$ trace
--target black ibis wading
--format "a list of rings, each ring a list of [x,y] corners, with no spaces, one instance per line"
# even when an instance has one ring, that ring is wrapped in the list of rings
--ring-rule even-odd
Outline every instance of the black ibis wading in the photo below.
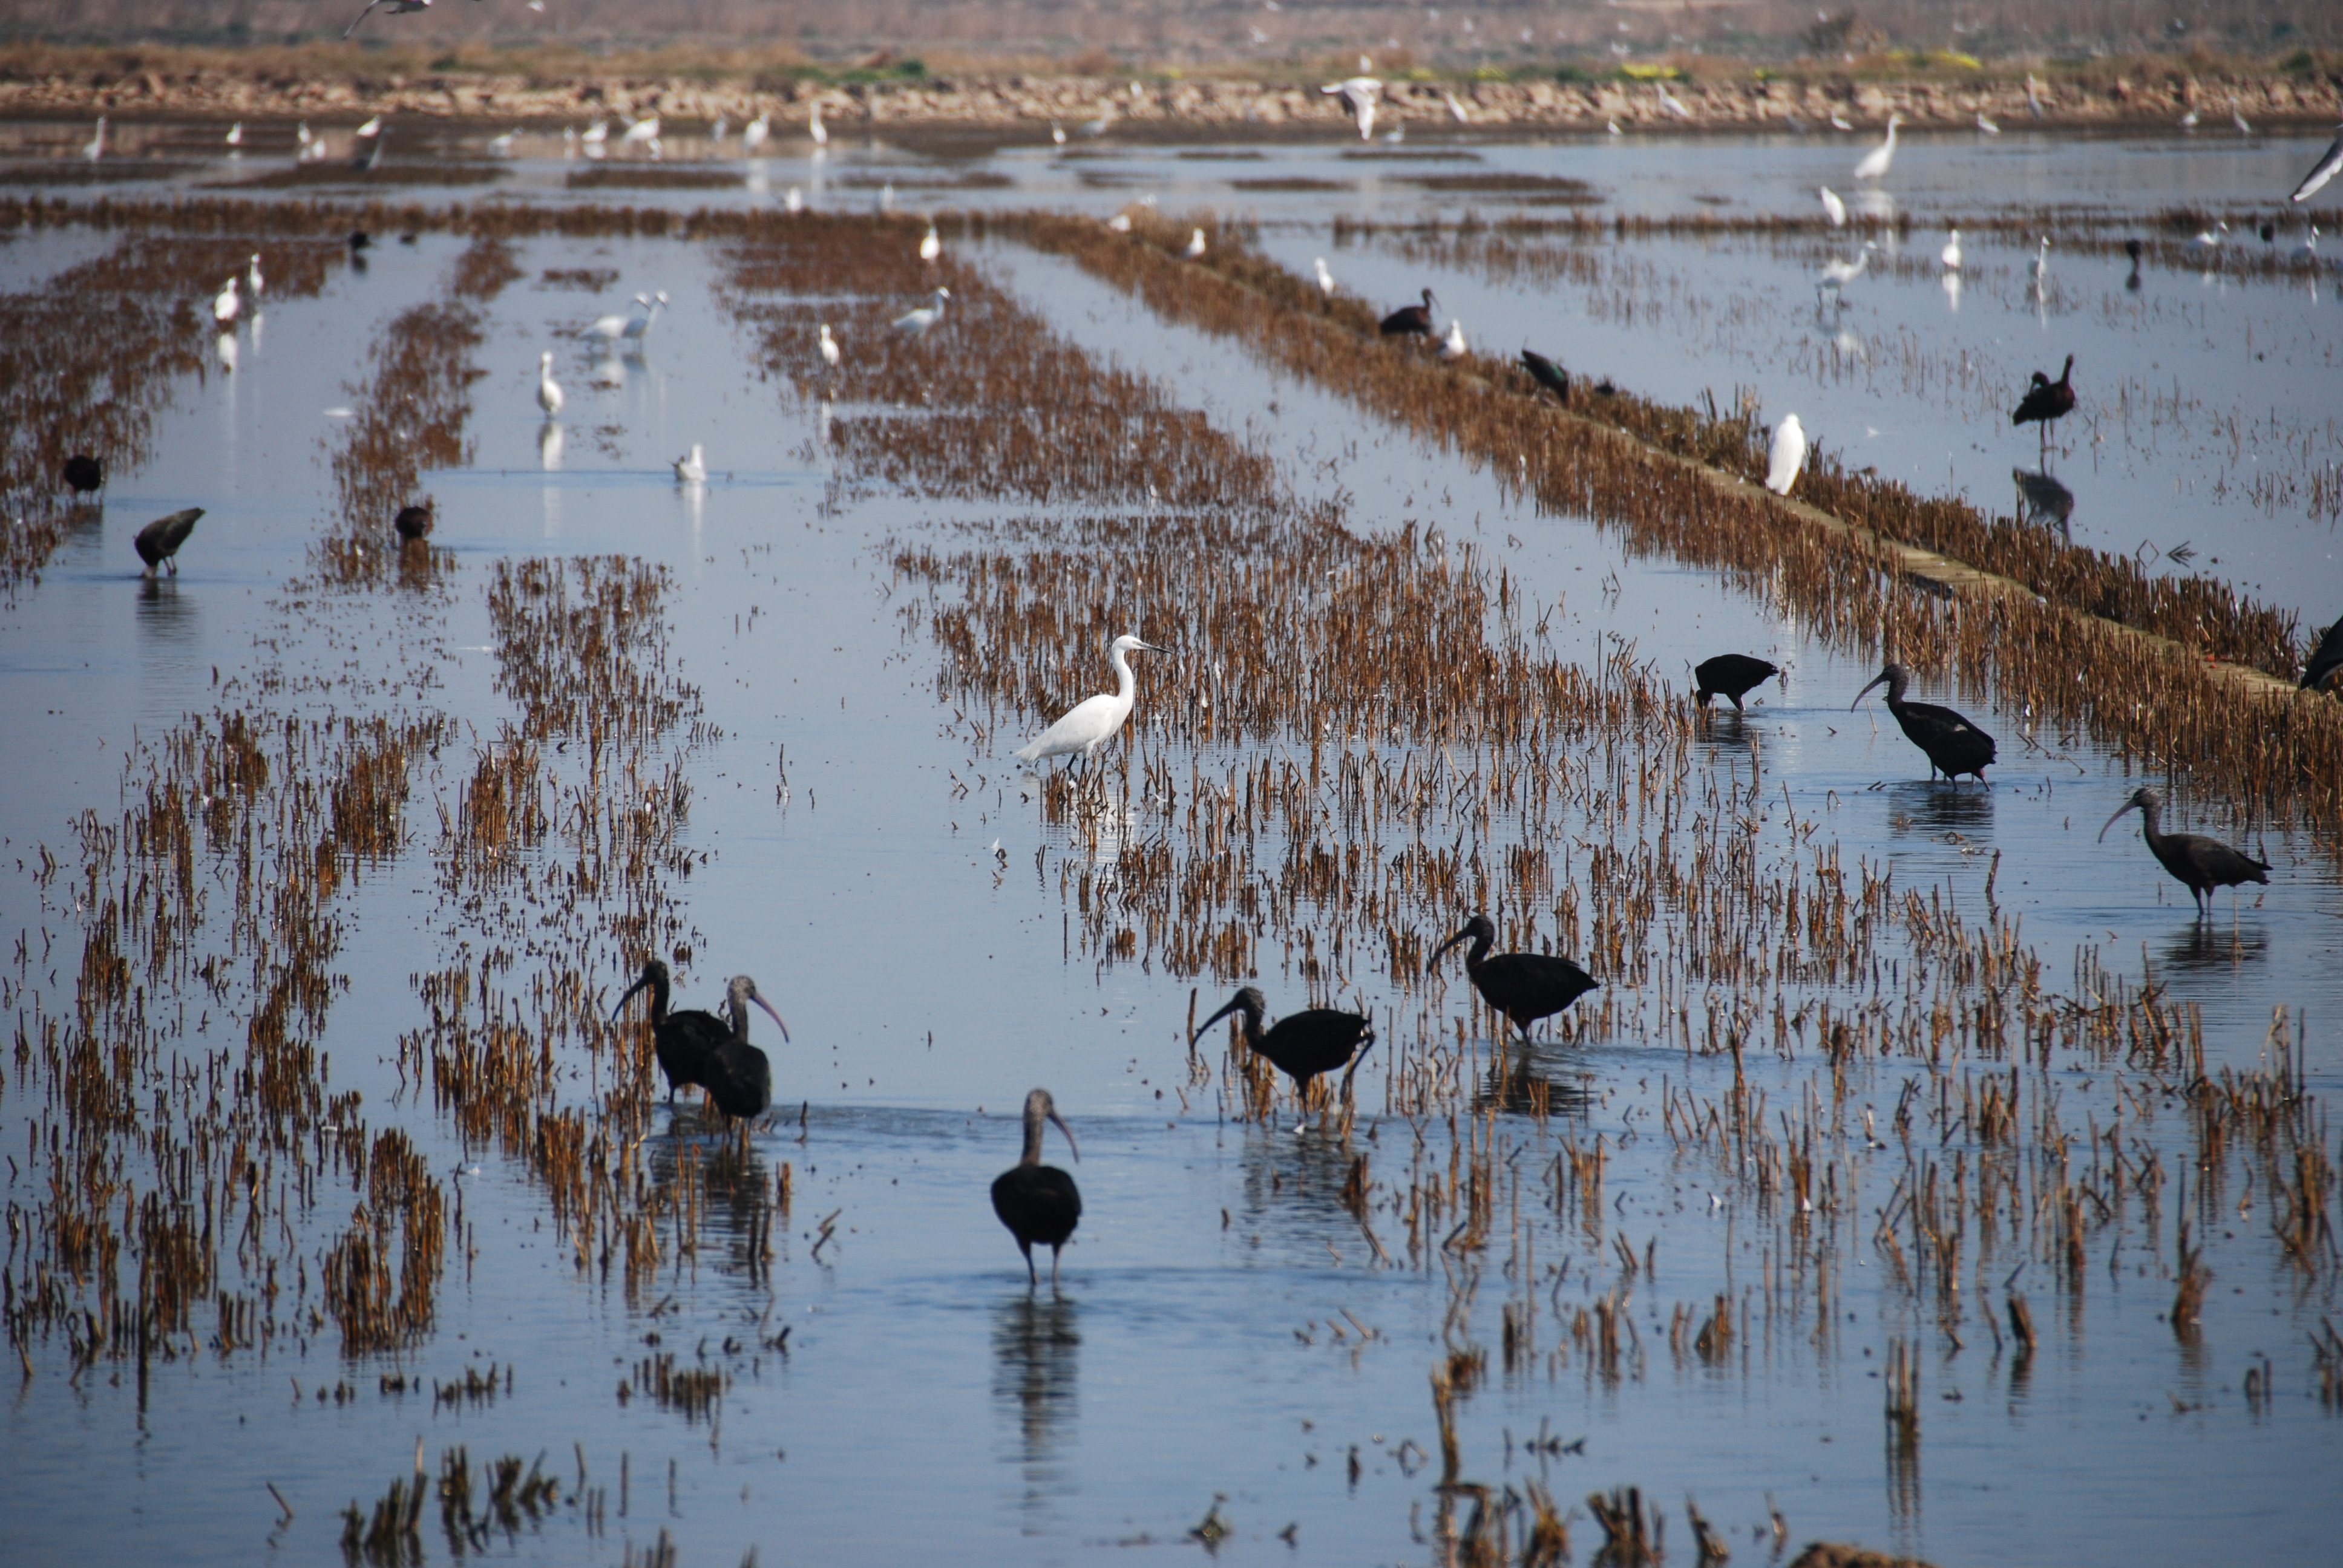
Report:
[[[647,989],[650,991],[650,1017],[654,1031],[655,1056],[669,1085],[669,1101],[671,1105],[679,1087],[703,1084],[703,1070],[719,1048],[732,1040],[733,1029],[711,1013],[697,1009],[670,1013],[671,978],[666,962],[654,958],[647,962],[638,980],[618,1000],[613,1011],[614,1018],[634,996]]]
[[[394,518],[394,530],[402,542],[410,544],[427,538],[433,530],[436,519],[433,505],[427,503],[404,506]]]
[[[1380,332],[1384,336],[1432,336],[1434,330],[1433,311],[1436,302],[1433,293],[1428,286],[1422,291],[1422,303],[1402,307],[1383,318],[1380,324]]]
[[[1599,983],[1574,961],[1555,956],[1527,953],[1488,954],[1496,934],[1493,925],[1483,913],[1470,916],[1463,927],[1432,953],[1425,965],[1427,972],[1449,949],[1470,940],[1464,963],[1472,982],[1489,1007],[1508,1018],[1528,1040],[1532,1025],[1562,1010]]]
[[[2269,866],[2209,837],[2187,833],[2165,833],[2160,830],[2162,796],[2150,787],[2136,789],[2102,828],[2098,839],[2127,812],[2137,809],[2143,816],[2143,836],[2150,851],[2170,875],[2190,889],[2200,918],[2210,916],[2210,895],[2215,889],[2249,882],[2267,885]]]
[[[189,508],[156,519],[141,528],[134,538],[134,548],[144,564],[144,575],[153,578],[158,566],[167,564],[172,575],[176,576],[176,556],[191,534],[196,522],[206,513],[202,508]]]
[[[1722,695],[1729,699],[1737,712],[1743,709],[1743,698],[1755,687],[1781,673],[1774,664],[1745,654],[1723,654],[1708,659],[1694,667],[1696,683],[1695,702],[1702,708],[1708,707],[1714,696]]]
[[[1256,987],[1242,987],[1231,1001],[1202,1023],[1192,1036],[1191,1046],[1213,1024],[1235,1012],[1242,1015],[1243,1037],[1249,1048],[1293,1080],[1297,1096],[1306,1103],[1312,1082],[1321,1075],[1349,1066],[1374,1039],[1371,1020],[1364,1016],[1327,1008],[1312,1008],[1286,1016],[1264,1030],[1265,998]]]
[[[85,496],[99,490],[104,485],[104,469],[99,459],[86,453],[75,453],[66,458],[63,466],[62,477],[66,486],[77,495]]]
[[[2040,425],[2041,447],[2046,453],[2050,425],[2072,411],[2077,402],[2070,382],[2075,356],[2067,355],[2061,376],[2055,383],[2039,371],[2033,372],[2029,388],[2012,415],[2013,427],[2032,421]]]
[[[1031,1250],[1037,1242],[1052,1248],[1052,1290],[1057,1287],[1059,1252],[1076,1229],[1081,1213],[1081,1199],[1073,1179],[1064,1171],[1041,1163],[1045,1121],[1055,1123],[1080,1161],[1078,1143],[1056,1111],[1049,1091],[1037,1087],[1029,1093],[1023,1109],[1023,1146],[1020,1162],[993,1181],[990,1198],[997,1215],[1014,1237],[1029,1266],[1029,1284],[1039,1284]]]
[[[1554,393],[1565,407],[1570,403],[1570,383],[1566,371],[1553,360],[1525,347],[1520,352],[1520,361],[1532,377],[1542,387]]]
[[[786,1025],[775,1009],[761,996],[752,977],[739,974],[729,980],[727,1007],[730,1020],[730,1030],[700,1064],[699,1081],[709,1098],[729,1117],[747,1119],[762,1115],[771,1105],[771,1070],[768,1055],[749,1041],[749,1005],[754,1004],[772,1018],[786,1041],[789,1038]]]
[[[1938,705],[1904,701],[1904,694],[1909,683],[1909,673],[1900,663],[1891,662],[1858,693],[1849,710],[1860,705],[1865,694],[1884,683],[1887,688],[1887,706],[1908,739],[1926,754],[1932,765],[1931,779],[1939,769],[1953,782],[1962,774],[1972,774],[1984,782],[1983,769],[1996,761],[1996,749],[1995,739],[1956,711]]]

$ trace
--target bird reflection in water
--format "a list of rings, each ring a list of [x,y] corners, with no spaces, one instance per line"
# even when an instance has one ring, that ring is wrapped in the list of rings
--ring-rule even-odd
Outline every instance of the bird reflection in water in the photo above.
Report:
[[[2015,467],[2011,474],[2016,488],[2018,518],[2022,523],[2055,524],[2066,542],[2072,543],[2069,524],[2076,498],[2072,491],[2046,472]]]
[[[199,638],[197,601],[193,596],[182,598],[176,578],[156,576],[141,579],[137,602],[136,621],[143,640],[151,641],[159,648],[191,648]]]
[[[995,1362],[992,1393],[997,1411],[1016,1430],[1012,1461],[1021,1468],[1023,1532],[1031,1536],[1048,1533],[1051,1527],[1050,1500],[1071,1495],[1075,1489],[1072,1467],[1065,1456],[1071,1452],[1078,1410],[1080,1309],[1074,1301],[1052,1293],[1046,1297],[1019,1292],[1003,1298],[994,1308],[992,1343]]]
[[[2238,924],[2224,930],[2217,923],[2195,919],[2185,931],[2171,941],[2165,950],[2165,962],[2171,970],[2198,973],[2235,969],[2246,964],[2266,962],[2269,955],[2269,932],[2258,924]]]
[[[1899,831],[1939,839],[1956,832],[1965,839],[1990,832],[1995,821],[1994,798],[1989,792],[1943,788],[1933,782],[1906,780],[1891,784],[1886,791],[1892,809],[1891,821]]]

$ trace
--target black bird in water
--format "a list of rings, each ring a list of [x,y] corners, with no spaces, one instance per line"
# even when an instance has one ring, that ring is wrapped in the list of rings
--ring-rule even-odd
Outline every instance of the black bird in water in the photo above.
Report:
[[[403,542],[412,543],[427,538],[436,524],[433,505],[427,503],[417,505],[412,504],[402,508],[394,519],[394,529]]]
[[[669,1085],[669,1102],[672,1105],[678,1087],[702,1084],[702,1069],[720,1046],[731,1040],[733,1030],[727,1023],[702,1009],[670,1013],[671,979],[667,964],[658,958],[648,960],[637,982],[619,999],[613,1011],[614,1018],[636,994],[649,988],[656,1058]]]
[[[753,978],[739,974],[729,980],[727,1007],[730,1020],[730,1030],[700,1063],[698,1077],[709,1098],[729,1116],[746,1120],[763,1114],[771,1104],[771,1071],[768,1055],[749,1042],[749,1007],[751,1003],[764,1010],[780,1029],[785,1042],[789,1038],[785,1022],[760,993]]]
[[[1077,1161],[1081,1159],[1075,1139],[1057,1112],[1048,1090],[1037,1088],[1029,1092],[1023,1110],[1023,1149],[1019,1163],[995,1179],[990,1191],[994,1211],[1014,1237],[1029,1266],[1029,1284],[1039,1284],[1031,1252],[1034,1243],[1047,1244],[1052,1251],[1052,1286],[1057,1287],[1059,1253],[1076,1229],[1081,1211],[1081,1195],[1073,1179],[1066,1171],[1041,1163],[1045,1121],[1055,1124],[1065,1136]]]
[[[1436,301],[1432,290],[1427,287],[1422,291],[1422,303],[1403,307],[1384,317],[1380,324],[1380,333],[1384,336],[1417,335],[1430,337],[1434,331],[1433,311]]]
[[[1524,346],[1520,354],[1521,362],[1534,379],[1541,386],[1553,392],[1566,407],[1570,403],[1570,384],[1567,373],[1555,362]]]
[[[1906,702],[1903,696],[1909,683],[1909,672],[1899,663],[1891,661],[1859,693],[1850,707],[1851,712],[1869,691],[1884,683],[1888,687],[1886,704],[1907,738],[1928,756],[1932,765],[1931,779],[1940,769],[1951,781],[1967,773],[1984,779],[1983,769],[1996,760],[1996,741],[1958,712],[1935,704]]]
[[[2306,667],[2300,684],[2305,690],[2321,689],[2343,666],[2343,618],[2327,630]]]
[[[1696,705],[1705,709],[1716,694],[1729,698],[1737,712],[1743,709],[1743,698],[1757,686],[1781,673],[1774,664],[1747,655],[1726,654],[1713,657],[1694,668],[1697,684],[1695,698]]]
[[[172,575],[176,576],[176,556],[191,534],[196,523],[206,513],[203,508],[189,508],[156,519],[140,529],[134,540],[134,547],[145,566],[145,576],[154,577],[157,566],[167,563]]]
[[[1475,913],[1425,961],[1427,972],[1449,949],[1471,940],[1464,964],[1473,984],[1490,1007],[1508,1018],[1527,1040],[1532,1024],[1559,1012],[1599,983],[1575,963],[1561,957],[1527,953],[1488,954],[1496,931],[1485,914]]]
[[[102,488],[104,482],[104,470],[100,460],[87,453],[76,453],[65,458],[61,474],[66,486],[77,495],[85,496]]]
[[[2070,384],[2074,356],[2066,356],[2061,376],[2055,383],[2040,372],[2033,372],[2028,390],[2012,415],[2013,427],[2033,421],[2039,424],[2043,448],[2046,452],[2050,424],[2074,410],[2076,398]]]
[[[2141,285],[2140,270],[2143,249],[2142,242],[2137,238],[2127,238],[2124,243],[2124,248],[2130,261],[2130,271],[2124,283],[2127,291],[2137,292]]]
[[[347,236],[347,243],[348,250],[355,256],[372,247],[374,242],[370,235],[363,229],[354,229]]]
[[[2102,828],[2099,838],[2126,812],[2137,808],[2143,816],[2143,836],[2150,850],[2169,874],[2190,889],[2200,918],[2209,917],[2211,890],[2249,882],[2267,885],[2269,866],[2209,837],[2187,833],[2166,834],[2160,831],[2161,795],[2150,787],[2135,790]]]
[[[1312,1008],[1282,1018],[1264,1031],[1265,998],[1256,987],[1241,987],[1232,1000],[1201,1024],[1192,1036],[1191,1046],[1209,1027],[1232,1013],[1242,1013],[1243,1035],[1248,1047],[1293,1080],[1298,1098],[1306,1102],[1312,1080],[1350,1064],[1375,1037],[1368,1017],[1327,1008]]]

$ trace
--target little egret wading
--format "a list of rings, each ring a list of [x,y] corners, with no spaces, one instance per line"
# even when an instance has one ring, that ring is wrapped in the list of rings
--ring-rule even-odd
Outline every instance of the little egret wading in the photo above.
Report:
[[[1116,692],[1090,697],[1065,714],[1014,756],[1028,762],[1077,753],[1086,762],[1099,748],[1121,730],[1135,703],[1135,675],[1127,658],[1133,651],[1164,651],[1128,634],[1114,638],[1109,649],[1118,685]]]

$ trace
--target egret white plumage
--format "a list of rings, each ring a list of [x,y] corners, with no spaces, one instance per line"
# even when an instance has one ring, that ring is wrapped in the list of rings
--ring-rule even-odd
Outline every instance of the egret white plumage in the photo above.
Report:
[[[2036,256],[2031,266],[2031,274],[2034,289],[2038,297],[2046,285],[2046,259],[2051,241],[2046,235],[2040,240]]]
[[[784,210],[790,214],[798,214],[803,210],[803,199],[800,188],[793,186],[788,188],[784,199]]]
[[[1469,117],[1465,108],[1452,92],[1443,90],[1443,95],[1453,118],[1459,124],[1469,124]]]
[[[1982,133],[1990,136],[1996,136],[2000,134],[2000,128],[1997,124],[1982,112],[1978,112],[1976,116],[1976,128]]]
[[[1029,762],[1078,753],[1085,761],[1122,728],[1135,703],[1135,676],[1127,658],[1133,651],[1162,651],[1129,634],[1115,638],[1109,648],[1118,684],[1116,692],[1090,697],[1065,714],[1014,756]]]
[[[1835,258],[1825,264],[1818,285],[1818,291],[1827,291],[1836,296],[1845,284],[1853,281],[1866,270],[1871,255],[1876,248],[1875,242],[1866,241],[1855,258],[1851,261]]]
[[[297,125],[297,159],[307,156],[307,151],[313,141],[313,136],[304,120]]]
[[[1323,257],[1315,257],[1313,261],[1318,283],[1323,297],[1331,298],[1335,291],[1335,282]]]
[[[367,138],[375,136],[380,134],[382,127],[382,116],[377,115],[363,122],[353,133],[357,138]]]
[[[240,121],[233,124],[224,137],[225,145],[233,147],[240,147],[243,137],[243,128]]]
[[[1363,141],[1371,139],[1377,106],[1377,99],[1383,85],[1380,80],[1365,75],[1360,75],[1335,84],[1321,86],[1322,95],[1334,96],[1357,125]]]
[[[639,348],[655,324],[658,317],[670,301],[665,290],[657,290],[648,300],[638,295],[639,310],[626,324],[620,337],[634,348]]]
[[[672,465],[677,480],[682,484],[703,484],[708,477],[708,470],[704,461],[704,448],[701,443],[693,443],[687,456],[674,460]]]
[[[1114,232],[1126,234],[1131,231],[1132,222],[1128,214],[1120,213],[1108,220],[1107,226]]]
[[[2338,134],[2321,157],[2293,191],[2289,198],[2290,202],[2299,204],[2308,199],[2343,170],[2343,126],[2338,126]]]
[[[106,124],[106,116],[101,116],[97,120],[93,138],[82,149],[83,156],[93,163],[97,161],[104,156]]]
[[[2228,232],[2226,221],[2217,220],[2213,229],[2200,231],[2194,238],[2191,243],[2200,248],[2208,250],[2217,248],[2223,243]]]
[[[1116,116],[1116,110],[1114,105],[1109,104],[1101,115],[1080,125],[1077,128],[1079,134],[1086,137],[1101,137],[1111,127]]]
[[[743,152],[754,156],[763,146],[770,133],[769,114],[761,112],[743,127]]]
[[[1808,449],[1807,440],[1797,416],[1793,412],[1785,416],[1774,431],[1770,444],[1766,487],[1776,494],[1787,496],[1798,475]]]
[[[1452,317],[1449,329],[1439,351],[1440,357],[1445,361],[1454,361],[1464,357],[1469,351],[1466,338],[1460,320]]]
[[[2200,123],[2198,113],[2193,107],[2185,113],[2178,123],[2182,130],[2194,132]]]
[[[1185,256],[1190,259],[1202,258],[1207,252],[1207,242],[1205,233],[1201,227],[1192,228],[1192,236],[1184,250]]]
[[[653,142],[659,136],[661,126],[660,117],[656,114],[642,119],[631,121],[620,139],[622,145],[631,144],[639,145]]]
[[[607,140],[608,127],[607,120],[598,119],[592,123],[580,137],[581,141],[589,146],[599,146]]]
[[[949,288],[940,286],[933,291],[933,302],[929,306],[914,309],[895,319],[892,325],[898,329],[916,336],[924,334],[937,324],[943,317],[945,302],[950,297]]]
[[[1943,266],[1947,271],[1959,271],[1964,261],[1958,227],[1954,227],[1949,230],[1947,241],[1940,252],[1940,259]]]
[[[261,254],[255,252],[249,256],[246,283],[247,292],[256,306],[264,289],[264,279],[261,268]]]
[[[212,303],[216,320],[224,327],[232,325],[239,313],[241,306],[238,292],[238,278],[232,274]]]
[[[1692,114],[1691,110],[1669,92],[1664,83],[1654,81],[1654,86],[1664,109],[1676,117],[1689,119]]]
[[[629,325],[636,316],[649,311],[652,304],[649,296],[639,294],[634,297],[637,311],[625,314],[608,314],[597,319],[583,329],[579,337],[615,342],[625,335]]]
[[[1842,227],[1845,225],[1847,214],[1844,200],[1828,186],[1818,187],[1818,194],[1833,227]]]
[[[342,35],[345,40],[353,35],[360,24],[377,7],[386,8],[387,15],[397,16],[427,10],[433,0],[370,0]]]
[[[2025,85],[2029,112],[2036,118],[2045,118],[2046,112],[2040,95],[2040,86],[2030,71],[2026,75]]]
[[[1854,172],[1857,178],[1869,180],[1881,178],[1889,171],[1896,149],[1897,128],[1900,123],[1900,114],[1891,114],[1884,142],[1858,162]]]
[[[2250,125],[2241,114],[2233,99],[2231,119],[2239,135],[2244,136],[2250,136]]]
[[[936,229],[930,222],[919,248],[919,256],[924,263],[934,263],[940,256],[940,242]]]
[[[809,106],[809,135],[818,146],[826,146],[830,134],[821,120],[819,101],[815,100]]]
[[[1608,137],[1615,138],[1622,137],[1624,134],[1614,119],[1608,119],[1606,123]]]
[[[518,127],[490,138],[488,146],[492,154],[500,156],[510,156],[520,132]]]
[[[540,380],[537,397],[540,407],[548,419],[559,413],[566,400],[563,390],[554,377],[552,368],[554,356],[549,350],[540,356]]]
[[[1839,112],[1835,110],[1829,113],[1827,118],[1834,128],[1843,132],[1851,132],[1856,127]]]
[[[1053,145],[1063,146],[1067,138],[1064,131],[1060,123],[1053,119],[1051,123],[1051,135]]]
[[[834,370],[840,367],[841,357],[840,347],[833,337],[829,324],[821,323],[819,327],[818,347],[820,355],[826,367]]]

